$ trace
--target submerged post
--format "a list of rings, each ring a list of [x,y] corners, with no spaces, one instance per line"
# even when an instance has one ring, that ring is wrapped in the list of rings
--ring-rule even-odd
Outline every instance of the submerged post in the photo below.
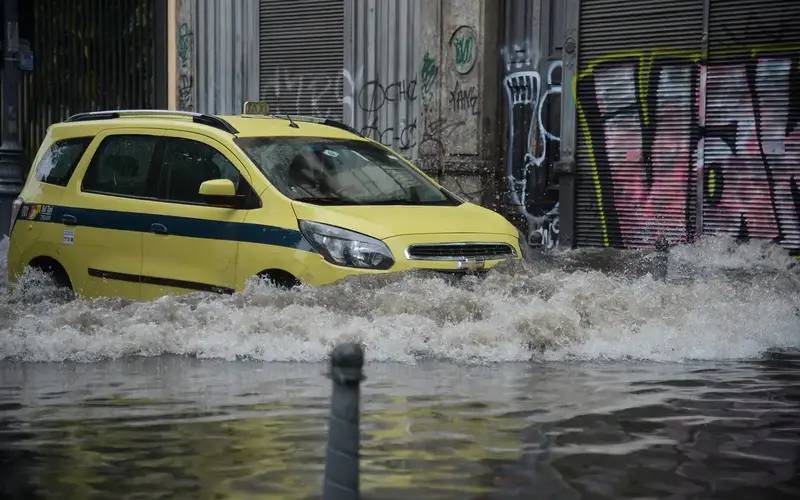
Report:
[[[662,236],[656,240],[655,245],[656,254],[655,259],[654,273],[653,274],[655,279],[662,280],[666,280],[667,277],[668,265],[669,243],[666,237]]]
[[[359,413],[360,383],[363,378],[363,349],[358,343],[341,344],[333,350],[330,360],[330,376],[333,382],[333,390],[329,423],[329,433],[327,446],[323,495],[323,500],[350,500],[359,498]]]

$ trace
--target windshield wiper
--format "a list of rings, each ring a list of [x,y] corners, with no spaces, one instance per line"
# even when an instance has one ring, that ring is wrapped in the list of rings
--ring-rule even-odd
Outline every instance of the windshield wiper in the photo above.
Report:
[[[366,205],[453,205],[454,203],[448,199],[432,201],[415,200],[405,199],[384,199],[382,200],[371,200],[368,202],[361,202]]]
[[[350,199],[338,197],[310,196],[306,197],[301,197],[293,198],[294,201],[296,201],[314,204],[327,205],[357,205],[362,204],[357,201]]]

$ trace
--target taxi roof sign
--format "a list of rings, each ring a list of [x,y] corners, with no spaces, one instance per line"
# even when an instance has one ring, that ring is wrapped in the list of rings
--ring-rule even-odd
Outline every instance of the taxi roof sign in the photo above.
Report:
[[[243,115],[269,115],[269,104],[265,101],[245,101],[243,107]]]

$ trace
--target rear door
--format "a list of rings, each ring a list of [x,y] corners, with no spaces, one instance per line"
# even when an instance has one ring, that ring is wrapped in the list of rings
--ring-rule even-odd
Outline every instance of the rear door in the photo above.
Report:
[[[143,201],[152,195],[152,177],[159,137],[137,130],[116,130],[98,136],[100,143],[77,188],[74,202],[63,208],[59,218],[65,225],[65,241],[71,240],[68,250],[79,254],[81,280],[83,284],[81,292],[88,296],[107,295],[139,298],[142,251],[142,231],[147,226],[141,211]]]
[[[236,262],[239,243],[238,238],[247,210],[208,205],[199,197],[199,188],[203,181],[218,179],[230,179],[240,194],[251,194],[249,179],[237,158],[223,145],[205,136],[182,133],[162,137],[157,186],[157,200],[147,201],[145,209],[150,216],[150,226],[143,239],[142,292],[145,299],[172,293],[195,291],[232,292],[236,282]]]

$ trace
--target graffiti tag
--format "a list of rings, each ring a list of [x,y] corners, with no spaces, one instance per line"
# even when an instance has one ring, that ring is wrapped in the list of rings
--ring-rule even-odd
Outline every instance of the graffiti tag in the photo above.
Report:
[[[479,97],[477,87],[473,85],[468,87],[462,87],[460,81],[456,80],[455,84],[449,93],[448,103],[451,111],[458,112],[464,112],[473,115],[479,114],[477,107]]]
[[[322,74],[307,74],[283,68],[276,68],[266,90],[267,100],[275,103],[274,109],[275,113],[286,112],[294,112],[307,113],[317,116],[338,116],[341,112],[341,107],[337,103],[339,94],[344,85],[344,75],[331,76]],[[289,109],[281,109],[279,104],[287,105]]]
[[[179,25],[177,46],[178,48],[178,61],[179,69],[177,95],[179,109],[192,111],[194,108],[194,80],[191,69],[194,39],[190,26],[184,22]]]
[[[385,86],[377,80],[369,81],[361,87],[358,94],[357,103],[359,109],[370,112],[375,112],[379,111],[388,103],[398,103],[405,100],[414,102],[417,98],[416,93],[417,79],[392,82]]]
[[[384,128],[380,128],[378,116],[374,116],[371,123],[360,130],[361,134],[379,142],[387,146],[394,147],[400,150],[406,150],[413,149],[417,144],[416,137],[417,121],[415,118],[412,122],[397,128],[390,126]]]
[[[457,28],[452,35],[450,41],[450,45],[453,51],[453,58],[456,71],[460,74],[467,74],[472,70],[476,62],[476,36],[475,31],[472,27],[464,25]]]
[[[427,51],[423,58],[420,75],[422,86],[422,90],[424,94],[430,93],[438,76],[438,67],[434,58],[433,59]]]
[[[552,165],[558,158],[558,144],[560,140],[560,123],[554,123],[548,128],[548,116],[560,107],[562,62],[558,60],[549,63],[545,79],[530,63],[530,57],[514,64],[507,60],[507,73],[503,81],[508,107],[508,134],[506,168],[506,175],[510,205],[517,213],[526,227],[532,241],[538,240],[539,244],[548,248],[556,244],[559,232],[548,227],[558,227],[558,211],[553,212],[558,196],[550,189]]]

